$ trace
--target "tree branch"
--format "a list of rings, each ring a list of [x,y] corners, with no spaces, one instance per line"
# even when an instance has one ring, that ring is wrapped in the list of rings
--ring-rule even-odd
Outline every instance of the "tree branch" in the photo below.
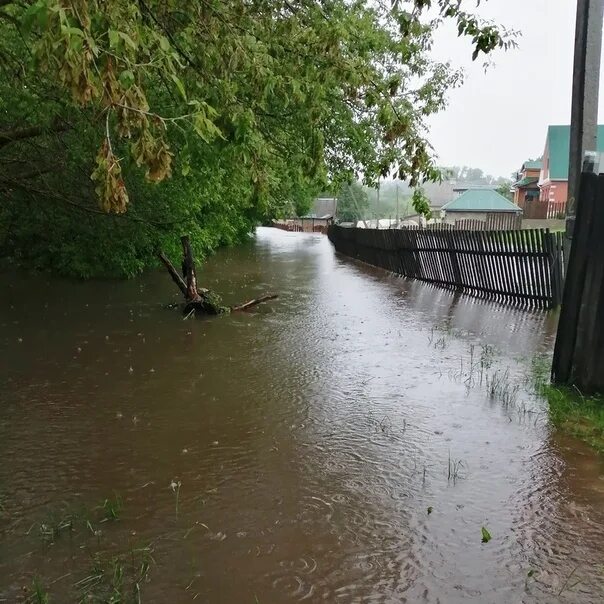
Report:
[[[49,127],[43,126],[32,126],[4,131],[0,131],[0,148],[11,143],[19,140],[23,140],[36,137],[49,132],[56,133],[62,132],[69,129],[69,125],[65,123],[60,123],[56,122]]]
[[[161,30],[167,37],[171,44],[181,57],[185,59],[190,66],[198,68],[198,66],[191,56],[182,49],[176,41],[174,37],[158,19],[150,8],[145,2],[144,0],[139,0],[139,3],[142,9]]]
[[[160,229],[179,224],[183,221],[155,221],[143,218],[126,213],[122,214],[111,214],[99,209],[92,207],[84,206],[53,190],[49,189],[39,189],[20,181],[4,179],[0,181],[0,191],[7,192],[13,189],[18,189],[40,200],[48,198],[54,199],[80,211],[114,219],[131,221],[146,224]]]
[[[187,297],[187,286],[183,279],[167,257],[161,250],[158,250],[157,255],[168,271],[172,279],[179,289],[185,298]]]
[[[28,171],[21,172],[14,175],[14,178],[7,181],[3,179],[0,174],[0,182],[4,182],[6,184],[11,184],[17,181],[30,180],[28,179],[39,177],[45,174],[53,172],[59,168],[55,165],[44,167],[35,167]]]

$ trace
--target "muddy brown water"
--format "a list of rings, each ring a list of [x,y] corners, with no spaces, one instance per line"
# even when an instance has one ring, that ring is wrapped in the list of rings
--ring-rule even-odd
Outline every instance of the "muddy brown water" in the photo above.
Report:
[[[200,272],[200,280],[234,303],[266,291],[278,291],[280,299],[249,313],[215,319],[186,321],[161,305],[177,299],[170,279],[160,271],[126,283],[74,283],[43,278],[32,295],[31,282],[11,274],[0,275],[0,603],[24,601],[35,577],[51,596],[51,602],[75,602],[87,592],[92,602],[107,601],[113,571],[94,571],[94,560],[118,559],[126,579],[143,546],[152,550],[147,574],[140,584],[140,601],[153,603],[408,602],[451,603],[600,602],[604,595],[604,465],[581,443],[557,435],[548,422],[545,404],[525,387],[531,357],[552,350],[556,316],[511,310],[406,281],[335,255],[326,237],[259,229],[255,242],[220,252]],[[104,500],[122,500],[117,519],[105,521]],[[481,543],[482,526],[492,535],[489,543]],[[493,379],[499,384],[495,397],[487,393]],[[51,533],[66,518],[73,525]]]

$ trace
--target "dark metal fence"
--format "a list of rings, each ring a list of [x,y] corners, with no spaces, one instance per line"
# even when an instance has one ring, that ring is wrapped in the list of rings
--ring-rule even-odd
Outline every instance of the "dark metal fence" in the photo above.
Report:
[[[532,308],[550,308],[560,304],[563,284],[562,234],[547,230],[471,231],[420,229],[392,229],[382,230],[349,228],[332,225],[328,231],[328,236],[338,252],[370,264],[404,276],[424,281],[486,299]]]

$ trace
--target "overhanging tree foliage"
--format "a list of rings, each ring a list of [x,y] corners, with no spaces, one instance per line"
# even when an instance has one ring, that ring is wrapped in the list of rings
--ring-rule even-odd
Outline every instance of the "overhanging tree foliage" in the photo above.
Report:
[[[508,34],[468,13],[457,0],[366,2],[343,0],[104,0],[0,0],[0,196],[0,247],[16,260],[75,274],[132,274],[148,264],[158,246],[170,249],[169,241],[186,229],[201,255],[221,244],[240,240],[257,220],[278,215],[293,205],[299,208],[329,182],[335,187],[362,174],[369,185],[380,176],[395,175],[415,184],[439,177],[425,135],[424,118],[444,107],[448,89],[460,83],[461,73],[428,57],[434,31],[444,19],[455,19],[460,35],[470,36],[475,56],[512,43]]]

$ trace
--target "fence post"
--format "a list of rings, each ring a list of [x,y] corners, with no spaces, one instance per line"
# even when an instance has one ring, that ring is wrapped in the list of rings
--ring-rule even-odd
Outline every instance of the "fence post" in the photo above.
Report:
[[[561,250],[558,244],[558,234],[550,232],[549,229],[546,229],[544,238],[545,248],[543,252],[547,253],[548,259],[550,284],[551,288],[551,293],[550,308],[558,308],[562,302],[562,289],[563,285],[562,278],[562,263]]]
[[[455,283],[455,289],[458,290],[462,289],[463,286],[460,268],[459,265],[457,252],[455,247],[454,238],[452,235],[451,231],[443,231],[443,236],[445,236],[449,249],[449,253],[452,266]]]
[[[552,366],[552,379],[559,384],[571,383],[573,378],[575,353],[585,285],[585,281],[592,236],[592,224],[598,193],[598,175],[591,173],[582,173],[579,193],[580,201],[577,205],[577,212],[574,237],[574,242],[570,249],[570,256],[566,273],[561,312],[558,326]]]

